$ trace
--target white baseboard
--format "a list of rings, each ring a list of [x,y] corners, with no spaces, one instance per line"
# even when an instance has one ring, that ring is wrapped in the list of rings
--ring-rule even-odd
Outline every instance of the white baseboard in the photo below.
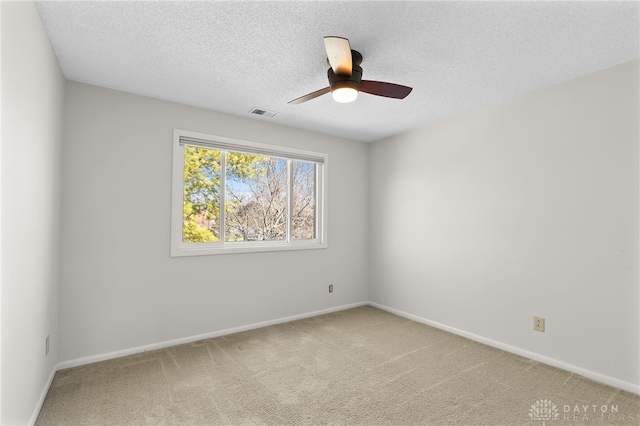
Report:
[[[312,312],[290,316],[272,320],[260,322],[202,334],[155,343],[91,356],[60,362],[56,365],[56,371],[106,360],[113,359],[142,352],[164,348],[197,341],[264,327],[330,313],[367,305],[367,302],[359,302],[357,303],[349,304]]]
[[[57,366],[58,365],[54,366],[44,387],[42,391],[36,406],[29,421],[28,425],[34,425],[41,410],[49,390],[57,370]]]
[[[529,351],[461,330],[402,311],[373,302],[369,302],[369,305],[405,318],[449,332],[469,339],[481,343],[548,365],[573,373],[583,376],[597,382],[640,395],[640,386],[592,371]]]

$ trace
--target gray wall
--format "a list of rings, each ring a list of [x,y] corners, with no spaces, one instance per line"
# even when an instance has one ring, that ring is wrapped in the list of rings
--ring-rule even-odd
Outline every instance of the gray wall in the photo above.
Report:
[[[464,114],[372,145],[370,170],[381,171],[370,175],[370,301],[444,326],[565,367],[585,372],[628,389],[639,389],[639,319],[638,234],[639,155],[638,60],[492,106]],[[546,334],[532,331],[533,315],[546,317]]]
[[[25,424],[29,422],[57,362],[58,330],[59,238],[61,187],[62,113],[65,82],[33,2],[5,2],[0,4],[2,24],[2,93],[1,222],[2,243],[1,254],[1,305],[0,424]],[[50,334],[50,353],[45,357],[45,337]]]
[[[366,144],[283,127],[262,121],[246,119],[73,82],[68,82],[65,115],[62,274],[60,299],[61,361],[68,361],[336,307],[367,300],[367,204],[368,148]],[[174,128],[328,153],[328,249],[176,258],[170,258],[170,217],[172,142]],[[334,294],[328,294],[328,284],[334,284]]]

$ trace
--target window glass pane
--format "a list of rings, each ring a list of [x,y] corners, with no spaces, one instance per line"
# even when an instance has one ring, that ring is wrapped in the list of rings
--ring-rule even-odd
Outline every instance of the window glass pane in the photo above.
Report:
[[[291,161],[292,187],[292,239],[314,239],[316,236],[316,206],[315,202],[316,198],[315,190],[316,180],[316,164],[302,161]]]
[[[225,241],[271,241],[286,240],[287,211],[286,207],[287,189],[287,161],[279,158],[234,152],[227,152],[226,171]]]
[[[182,241],[187,243],[208,242],[219,242],[220,196],[220,180],[221,176],[220,151],[192,146],[185,146],[184,153],[184,181]]]

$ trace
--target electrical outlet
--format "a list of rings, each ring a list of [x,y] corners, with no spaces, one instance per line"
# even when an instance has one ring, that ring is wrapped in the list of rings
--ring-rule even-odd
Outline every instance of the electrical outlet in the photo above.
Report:
[[[541,317],[534,316],[534,325],[533,327],[535,331],[544,332],[545,332],[545,319]]]
[[[329,293],[333,293],[333,285],[329,285]]]
[[[48,356],[49,351],[50,347],[50,336],[48,335],[45,340],[45,356]]]

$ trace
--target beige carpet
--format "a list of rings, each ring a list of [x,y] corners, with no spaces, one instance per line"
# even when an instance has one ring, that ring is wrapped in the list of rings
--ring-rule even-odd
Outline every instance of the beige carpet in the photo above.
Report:
[[[64,370],[57,372],[36,425],[243,425],[302,425],[307,424],[414,425],[640,425],[640,397],[596,383],[576,375],[514,355],[366,306],[354,309]]]

